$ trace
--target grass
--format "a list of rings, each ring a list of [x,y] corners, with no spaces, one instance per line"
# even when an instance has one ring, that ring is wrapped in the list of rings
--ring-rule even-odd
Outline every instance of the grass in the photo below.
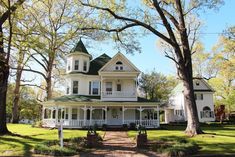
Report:
[[[58,133],[57,129],[49,130],[50,129],[40,128],[34,128],[30,126],[32,125],[18,124],[8,124],[8,129],[13,133],[20,135],[21,136],[12,136],[8,135],[4,136],[0,136],[0,156],[31,156],[32,154],[32,150],[34,146],[48,140],[54,140],[58,139]],[[66,139],[77,137],[82,137],[86,136],[87,132],[86,130],[64,130],[63,132],[65,140]],[[101,133],[102,135],[102,132],[98,132]]]
[[[213,126],[207,125],[202,127],[203,130],[206,134],[195,136],[197,137],[190,138],[185,136],[184,132],[185,126],[165,126],[166,130],[151,130],[147,131],[149,141],[150,140],[156,140],[163,137],[175,139],[178,137],[183,137],[188,139],[197,143],[201,149],[199,151],[200,154],[235,154],[235,126],[233,125],[229,125]],[[129,131],[128,134],[131,137],[135,137],[137,133],[136,131]]]

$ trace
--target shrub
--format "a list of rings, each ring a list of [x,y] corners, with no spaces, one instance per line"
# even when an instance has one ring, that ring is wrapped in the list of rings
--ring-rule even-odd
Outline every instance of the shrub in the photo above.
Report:
[[[56,156],[69,156],[74,155],[83,148],[85,147],[86,143],[86,142],[85,138],[82,138],[78,137],[76,138],[68,139],[64,139],[64,147],[62,148],[60,147],[59,142],[58,140],[46,141],[42,143],[35,146],[34,151],[37,154],[49,155]]]
[[[128,130],[128,125],[127,124],[123,124],[123,128],[124,130]]]
[[[102,125],[102,130],[105,131],[107,130],[107,125],[105,124]]]
[[[35,146],[34,151],[37,154],[49,155],[56,156],[65,156],[74,155],[76,154],[76,150],[75,152],[74,150],[67,147],[65,147],[61,148],[58,144],[54,145],[46,145],[49,143],[41,143],[43,144],[39,144]]]
[[[136,124],[134,123],[130,123],[130,125],[129,129],[132,130],[136,130]]]
[[[188,140],[184,138],[177,137],[171,138],[173,137],[170,137],[166,138],[160,138],[157,142],[152,148],[153,150],[158,152],[160,153],[164,153],[169,157],[176,157],[189,156],[189,155],[197,153],[199,148],[197,144],[195,142],[189,141]]]
[[[35,121],[32,123],[32,127],[36,127],[41,128],[43,124],[43,122],[41,121]]]

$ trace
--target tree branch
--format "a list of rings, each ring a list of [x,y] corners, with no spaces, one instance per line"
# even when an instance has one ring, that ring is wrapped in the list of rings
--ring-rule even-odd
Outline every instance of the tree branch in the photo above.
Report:
[[[45,89],[41,86],[34,84],[22,84],[19,86],[33,86],[39,88],[43,90],[47,90]]]
[[[4,12],[0,18],[0,25],[4,25],[3,24],[8,18],[18,7],[19,5],[20,7],[21,3],[22,5],[25,0],[19,0],[11,6],[6,12]]]
[[[45,80],[47,78],[46,75],[39,71],[31,69],[27,69],[23,68],[22,71],[26,71],[35,73],[39,74],[43,77],[44,77]],[[16,70],[17,70],[17,68],[11,67],[11,69]]]
[[[37,63],[41,65],[46,72],[47,72],[47,67],[43,64],[36,58],[33,56],[37,54],[32,54],[31,56]]]
[[[115,19],[119,19],[119,20],[132,22],[137,24],[138,25],[143,27],[150,31],[165,41],[171,45],[175,44],[167,37],[158,31],[150,25],[147,24],[140,21],[136,19],[129,18],[122,16],[118,15],[113,11],[111,9],[97,6],[89,4],[90,3],[83,3],[81,0],[80,3],[84,6],[90,7],[92,8],[96,8],[94,9],[105,11],[112,15]]]

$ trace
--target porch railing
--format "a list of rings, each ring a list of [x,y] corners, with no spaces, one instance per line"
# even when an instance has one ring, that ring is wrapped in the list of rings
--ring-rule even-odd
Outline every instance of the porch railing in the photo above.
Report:
[[[128,124],[129,125],[131,123],[135,123],[136,125],[140,125],[146,127],[146,128],[151,127],[159,127],[159,123],[158,120],[124,120],[124,124]]]
[[[56,125],[56,120],[54,119],[43,119],[43,126],[46,127],[55,127]]]
[[[86,121],[82,120],[63,120],[63,126],[66,127],[75,127],[79,128],[81,127],[88,126],[96,124],[100,126],[103,126],[101,125],[105,124],[105,120],[95,119],[93,119],[90,124],[90,120],[84,120]],[[55,119],[44,119],[43,122],[43,126],[46,127],[56,127],[56,123],[57,124]]]
[[[103,97],[121,97],[125,98],[132,97],[136,97],[136,93],[135,92],[131,92],[117,91],[103,91],[102,94]]]

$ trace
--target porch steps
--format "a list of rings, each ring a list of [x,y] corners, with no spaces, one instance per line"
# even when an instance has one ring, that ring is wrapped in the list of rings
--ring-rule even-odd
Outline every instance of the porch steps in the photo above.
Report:
[[[107,125],[107,129],[105,130],[110,131],[124,131],[124,129],[122,125]]]

